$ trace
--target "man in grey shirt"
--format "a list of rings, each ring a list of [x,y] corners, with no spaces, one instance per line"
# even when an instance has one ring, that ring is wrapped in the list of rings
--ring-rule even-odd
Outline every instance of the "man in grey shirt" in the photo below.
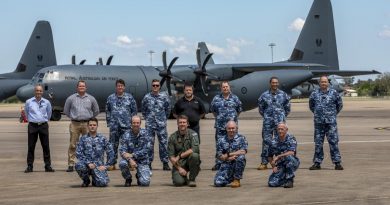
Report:
[[[79,140],[80,135],[84,135],[88,133],[87,124],[89,119],[95,117],[99,114],[99,108],[98,104],[96,100],[93,96],[86,93],[86,89],[87,89],[85,81],[80,80],[77,84],[77,93],[73,94],[67,98],[64,107],[64,112],[71,120],[69,129],[70,133],[70,143],[68,151],[68,167],[67,172],[73,172],[74,170],[75,158],[75,154],[76,146]]]

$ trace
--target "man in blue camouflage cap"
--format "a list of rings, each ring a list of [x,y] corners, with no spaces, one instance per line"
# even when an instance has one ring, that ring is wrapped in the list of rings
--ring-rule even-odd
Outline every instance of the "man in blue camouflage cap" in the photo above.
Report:
[[[269,148],[269,160],[272,167],[272,174],[270,175],[268,183],[270,187],[275,187],[284,186],[284,188],[292,188],[295,176],[294,172],[298,169],[300,162],[296,155],[297,149],[297,142],[294,136],[288,133],[288,126],[284,123],[278,123],[277,128],[278,136],[273,139],[270,147]]]
[[[329,144],[330,149],[330,153],[332,161],[335,165],[335,170],[343,170],[343,166],[341,164],[341,157],[338,145],[339,138],[337,128],[337,114],[342,110],[343,104],[342,99],[338,92],[335,89],[329,88],[329,81],[327,76],[322,76],[320,79],[320,88],[312,92],[309,101],[309,105],[310,109],[314,114],[314,130],[315,128],[314,136],[315,148],[313,160],[313,164],[310,168],[310,170],[317,170],[321,169],[321,164],[323,160],[324,156],[323,149],[323,145],[325,136],[326,136]]]
[[[130,187],[132,182],[132,176],[129,169],[137,170],[136,176],[137,180],[137,184],[140,186],[149,186],[150,182],[150,176],[149,159],[148,155],[151,148],[151,140],[147,133],[146,129],[141,128],[141,118],[136,115],[132,117],[132,127],[130,131],[126,132],[124,136],[121,140],[120,153],[122,159],[119,164],[122,174],[125,180],[124,187]]]
[[[271,77],[269,83],[270,81],[270,89],[266,91],[259,97],[258,102],[258,107],[260,115],[263,117],[262,138],[262,150],[260,156],[261,162],[257,170],[266,170],[268,162],[268,152],[270,144],[275,135],[277,134],[276,129],[278,123],[282,122],[286,122],[286,118],[290,111],[290,97],[282,90],[278,89],[279,85],[279,81],[277,77]]]
[[[242,110],[242,103],[237,96],[232,93],[231,94],[229,82],[225,81],[221,83],[221,93],[215,96],[212,101],[210,107],[210,112],[212,112],[215,118],[215,124],[214,126],[216,130],[215,137],[216,147],[217,151],[217,144],[218,140],[226,135],[226,131],[225,126],[228,121],[233,120],[238,124],[238,117]],[[220,165],[220,161],[216,155],[215,166],[211,169],[214,171],[219,169]]]
[[[167,136],[167,119],[170,114],[170,101],[168,97],[165,93],[160,93],[160,81],[155,78],[152,82],[152,91],[144,96],[142,103],[142,113],[146,121],[146,129],[152,141],[149,157],[150,168],[154,158],[154,147],[155,135],[157,135],[159,142],[159,151],[160,159],[163,164],[163,170],[171,170],[168,164],[168,160],[167,143],[168,145]]]
[[[98,124],[98,120],[95,118],[91,118],[88,122],[88,128],[89,132],[85,135],[81,137],[77,146],[76,152],[76,156],[78,160],[75,166],[75,168],[81,179],[83,180],[82,187],[88,187],[91,181],[89,176],[92,175],[92,186],[103,187],[107,186],[109,182],[109,178],[107,172],[107,168],[113,164],[114,158],[114,152],[112,146],[106,137],[99,133],[97,133]],[[106,154],[107,158],[106,164],[104,161],[104,158]]]
[[[116,169],[115,164],[117,164],[118,150],[119,143],[124,134],[130,130],[131,124],[130,120],[133,116],[137,114],[137,107],[136,102],[132,95],[125,92],[125,81],[119,78],[116,82],[116,92],[112,94],[107,98],[106,105],[106,117],[107,125],[110,131],[110,142],[113,146],[114,152],[115,153],[114,158],[114,162],[113,166],[109,167],[109,171]]]
[[[246,139],[243,135],[237,133],[237,124],[233,121],[229,121],[226,125],[227,134],[223,137],[219,138],[218,142],[217,151],[217,156],[221,161],[221,166],[219,170],[218,170],[214,179],[214,183],[216,187],[223,187],[231,183],[231,187],[234,188],[240,187],[240,179],[242,179],[243,173],[245,168],[246,162],[245,154],[247,153],[248,143]]]

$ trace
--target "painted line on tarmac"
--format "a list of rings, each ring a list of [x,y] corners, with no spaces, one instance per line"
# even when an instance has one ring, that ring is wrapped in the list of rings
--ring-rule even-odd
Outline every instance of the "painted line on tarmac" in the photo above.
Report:
[[[390,140],[367,140],[365,141],[339,141],[339,144],[350,143],[377,143],[390,142]],[[297,144],[301,145],[310,144],[314,144],[314,142],[302,142]],[[329,142],[325,142],[323,143],[327,143]]]

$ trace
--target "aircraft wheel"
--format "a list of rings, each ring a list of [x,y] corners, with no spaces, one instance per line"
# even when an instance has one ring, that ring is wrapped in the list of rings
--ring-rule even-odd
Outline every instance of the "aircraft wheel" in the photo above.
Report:
[[[59,121],[60,120],[62,116],[61,117],[61,112],[57,110],[53,110],[51,118],[52,121]]]

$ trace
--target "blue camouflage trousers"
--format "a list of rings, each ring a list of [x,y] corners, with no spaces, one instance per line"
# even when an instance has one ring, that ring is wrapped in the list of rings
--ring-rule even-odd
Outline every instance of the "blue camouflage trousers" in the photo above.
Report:
[[[123,136],[126,132],[130,130],[129,128],[125,128],[115,127],[116,128],[112,127],[114,128],[110,128],[110,136],[109,140],[113,147],[114,151],[114,165],[117,164],[118,153],[118,149],[120,141],[123,137]]]
[[[88,164],[82,162],[78,162],[75,164],[75,168],[77,172],[81,179],[85,182],[90,182],[90,180],[89,176],[93,177],[92,178],[92,185],[95,186],[99,187],[103,187],[107,186],[109,182],[109,178],[107,172],[107,170],[102,171],[98,170],[97,166],[94,170],[89,169]]]
[[[226,129],[216,128],[215,137],[215,152],[216,150],[215,157],[215,165],[218,170],[221,165],[222,162],[219,158],[218,160],[217,152],[218,140],[226,136],[227,134]]]
[[[277,136],[277,130],[276,132],[277,125],[273,122],[263,121],[262,134],[262,150],[260,154],[261,163],[264,164],[268,164],[269,149],[273,138],[275,136]]]
[[[214,185],[217,187],[223,187],[229,184],[235,179],[242,179],[242,178],[246,163],[245,155],[239,155],[236,160],[232,161],[224,161],[222,162],[219,170],[218,170],[214,179]]]
[[[340,163],[341,161],[341,157],[338,145],[339,138],[337,128],[337,123],[327,124],[325,124],[315,123],[314,141],[315,143],[315,151],[313,159],[313,163],[317,163],[321,164],[323,160],[324,156],[323,147],[324,141],[325,135],[329,144],[331,159],[333,163]]]
[[[150,184],[150,170],[149,165],[137,164],[137,174],[136,172],[137,184],[140,186],[149,186]],[[122,175],[124,179],[132,179],[132,175],[131,175],[129,167],[129,163],[127,160],[123,159],[121,161],[120,159],[119,165]]]
[[[278,171],[274,173],[273,171],[271,175],[270,176],[268,181],[268,185],[271,187],[276,187],[284,185],[287,181],[293,180],[295,176],[294,172],[299,168],[300,162],[298,158],[291,155],[289,155],[280,160],[277,164]]]
[[[148,132],[150,138],[151,136],[151,148],[149,154],[149,159],[150,165],[153,161],[154,157],[154,149],[155,135],[157,135],[159,143],[159,156],[162,163],[168,163],[168,153],[167,149],[168,143],[168,139],[167,128],[165,127],[161,127],[154,125],[150,125],[148,122],[146,125],[146,129]]]

